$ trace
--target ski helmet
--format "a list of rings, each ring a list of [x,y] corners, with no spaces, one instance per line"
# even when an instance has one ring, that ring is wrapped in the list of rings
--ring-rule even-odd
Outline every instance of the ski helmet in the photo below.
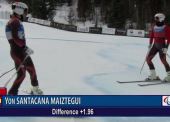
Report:
[[[156,19],[160,22],[164,21],[165,17],[166,16],[162,13],[157,13],[155,16]]]
[[[23,15],[25,11],[28,11],[28,7],[25,3],[19,2],[15,2],[12,6],[12,8],[13,12],[14,12],[19,15]]]

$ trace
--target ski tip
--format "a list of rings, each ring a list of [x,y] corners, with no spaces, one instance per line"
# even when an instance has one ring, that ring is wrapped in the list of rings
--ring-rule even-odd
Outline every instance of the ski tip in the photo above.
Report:
[[[116,82],[121,83],[122,83],[124,82],[118,81]]]
[[[138,84],[138,86],[144,86],[142,84]]]

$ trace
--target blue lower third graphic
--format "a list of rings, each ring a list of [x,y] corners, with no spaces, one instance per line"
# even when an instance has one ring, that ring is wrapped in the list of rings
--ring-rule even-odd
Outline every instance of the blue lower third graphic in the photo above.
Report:
[[[2,107],[58,107],[56,106],[62,107],[60,106],[67,107],[86,107],[84,106],[103,107],[161,107],[162,105],[162,96],[125,96],[127,95],[121,96],[110,96],[92,95],[81,95],[83,96],[78,95],[72,96],[74,95],[54,96],[44,96],[46,95],[40,96],[36,96],[26,95],[24,96],[2,96]]]
[[[101,116],[170,116],[170,111],[169,113],[170,107],[169,103],[170,101],[170,96],[155,96],[157,95],[152,96],[138,95],[139,96],[131,95],[125,95],[121,96],[115,95],[111,96],[111,95],[107,96],[101,95],[65,95],[51,96],[47,95],[36,96],[27,95],[23,96],[1,96],[0,116],[19,116],[45,116],[49,117],[54,116],[86,116],[90,117]]]

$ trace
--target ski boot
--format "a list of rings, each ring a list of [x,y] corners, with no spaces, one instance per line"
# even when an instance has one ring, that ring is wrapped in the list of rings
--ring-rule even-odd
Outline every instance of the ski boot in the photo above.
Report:
[[[43,95],[43,91],[42,93],[41,89],[39,89],[39,86],[33,86],[31,89],[31,93],[29,94],[34,95]]]
[[[159,76],[156,76],[156,74],[155,70],[150,70],[150,75],[148,76],[149,77],[144,80],[147,81],[151,81],[156,80],[160,80]]]
[[[12,90],[10,89],[7,94],[8,95],[18,95],[18,90]]]
[[[167,72],[167,76],[164,78],[163,82],[170,82],[170,72]]]

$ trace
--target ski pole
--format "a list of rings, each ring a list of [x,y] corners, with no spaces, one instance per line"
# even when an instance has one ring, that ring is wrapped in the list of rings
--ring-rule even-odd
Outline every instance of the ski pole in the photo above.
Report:
[[[147,54],[142,67],[140,73],[140,75],[142,71],[146,61],[146,59],[150,50],[148,50]]]
[[[14,66],[14,68],[8,71],[3,73],[0,77],[0,78],[6,74],[10,72],[16,68]]]
[[[22,62],[13,76],[8,80],[4,86],[5,88],[8,84],[17,73],[25,62],[25,61],[29,56],[30,55],[26,55],[26,57],[25,57],[23,62]]]
[[[168,54],[167,55],[170,59],[170,56]]]

